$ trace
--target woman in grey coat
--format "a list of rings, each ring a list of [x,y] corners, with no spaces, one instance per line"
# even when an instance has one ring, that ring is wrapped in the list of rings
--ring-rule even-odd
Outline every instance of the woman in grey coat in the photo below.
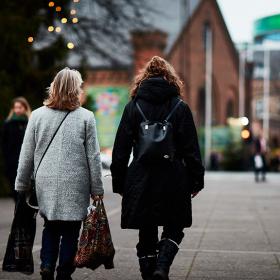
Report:
[[[36,191],[40,213],[45,220],[45,224],[42,238],[41,261],[41,271],[42,279],[54,279],[54,273],[57,259],[59,254],[59,264],[57,270],[57,280],[69,280],[74,270],[73,261],[77,248],[77,243],[81,222],[85,218],[90,201],[90,196],[95,200],[101,199],[104,193],[101,177],[102,177],[99,145],[97,139],[95,118],[92,112],[80,107],[79,96],[81,92],[82,78],[78,71],[65,68],[58,73],[48,90],[49,94],[42,107],[33,112],[27,127],[20,155],[18,170],[15,186],[16,191],[28,191],[30,187],[30,178],[37,167],[43,154],[55,133],[55,135],[38,169],[36,176]],[[65,116],[67,116],[58,130],[57,129]]]

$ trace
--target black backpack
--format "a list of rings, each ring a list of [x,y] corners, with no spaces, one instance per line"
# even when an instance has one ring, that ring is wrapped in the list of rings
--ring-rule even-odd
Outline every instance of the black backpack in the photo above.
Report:
[[[136,159],[141,162],[150,163],[150,162],[166,160],[173,161],[175,154],[175,148],[172,123],[169,120],[179,105],[183,101],[180,99],[163,122],[153,121],[149,121],[146,117],[141,108],[139,104],[136,101],[136,106],[138,109],[144,120],[140,124],[137,142],[135,151]]]

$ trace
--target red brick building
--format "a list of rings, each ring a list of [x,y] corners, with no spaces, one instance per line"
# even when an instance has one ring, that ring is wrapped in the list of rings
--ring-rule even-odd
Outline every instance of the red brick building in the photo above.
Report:
[[[213,125],[225,125],[228,117],[237,117],[238,113],[238,54],[232,41],[220,10],[216,0],[201,0],[197,5],[189,18],[177,34],[172,42],[169,41],[169,34],[165,30],[143,31],[135,31],[131,33],[131,42],[133,54],[133,59],[131,65],[121,68],[94,68],[88,72],[88,77],[86,81],[86,88],[102,85],[103,86],[126,86],[128,92],[133,77],[138,71],[152,56],[157,55],[165,57],[176,69],[185,83],[185,94],[184,98],[191,108],[194,114],[195,120],[198,125],[203,125],[205,116],[205,31],[206,27],[210,27],[213,35],[213,53],[212,100]]]

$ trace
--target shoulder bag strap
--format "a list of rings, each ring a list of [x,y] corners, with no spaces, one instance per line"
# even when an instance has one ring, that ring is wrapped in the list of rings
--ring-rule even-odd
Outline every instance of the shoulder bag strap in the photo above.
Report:
[[[68,111],[66,115],[65,115],[57,128],[50,141],[43,154],[41,158],[34,174],[34,179],[36,178],[37,172],[44,157],[51,144],[57,133],[62,124],[68,115],[69,115],[70,111]]]
[[[168,121],[176,110],[182,101],[181,98],[174,107],[166,118],[165,121],[168,122]]]

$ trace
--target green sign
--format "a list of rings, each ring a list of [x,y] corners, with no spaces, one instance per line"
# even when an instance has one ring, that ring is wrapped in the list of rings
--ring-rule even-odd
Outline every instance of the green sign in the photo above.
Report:
[[[280,32],[280,14],[275,15],[271,16],[270,16],[259,19],[254,22],[254,37],[258,37],[268,35],[276,32]]]
[[[96,120],[97,126],[97,130],[100,144],[101,148],[111,148],[113,145],[117,129],[125,106],[128,101],[128,87],[115,87],[97,86],[87,88],[86,92],[88,97],[88,107],[94,112]]]

